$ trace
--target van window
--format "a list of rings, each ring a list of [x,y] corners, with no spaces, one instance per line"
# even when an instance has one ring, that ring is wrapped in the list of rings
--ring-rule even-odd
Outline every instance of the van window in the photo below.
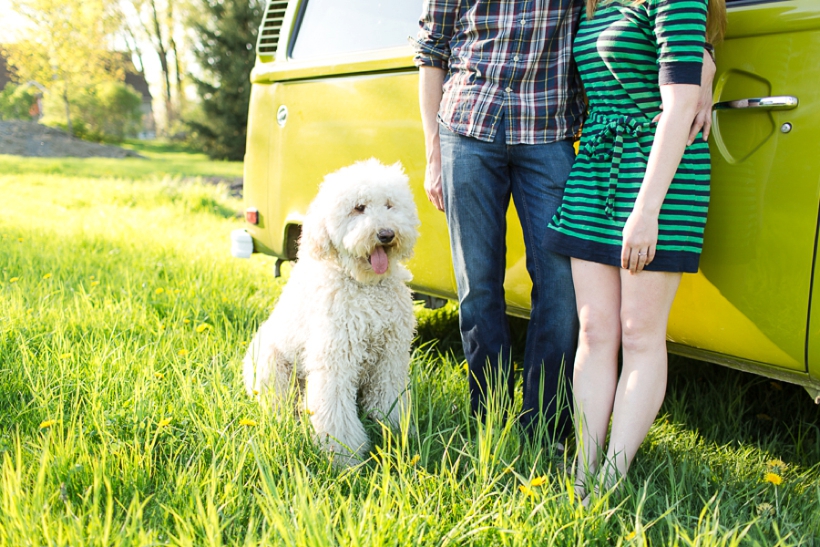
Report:
[[[291,58],[298,59],[341,54],[406,45],[408,36],[415,36],[418,29],[418,22],[422,9],[422,0],[305,0],[301,20],[291,52]]]

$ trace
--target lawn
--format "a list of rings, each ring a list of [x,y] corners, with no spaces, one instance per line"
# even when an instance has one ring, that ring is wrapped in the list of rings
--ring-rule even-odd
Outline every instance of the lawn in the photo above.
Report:
[[[143,179],[167,177],[205,177],[230,179],[243,176],[242,162],[216,161],[209,161],[206,155],[188,151],[180,145],[139,141],[129,141],[123,145],[141,154],[144,158],[96,158],[92,159],[67,157],[55,158],[32,158],[4,155],[0,154],[0,174],[42,174],[61,175],[69,177]]]
[[[435,312],[418,308],[419,330],[412,361],[412,428],[397,435],[369,421],[374,456],[359,469],[338,472],[310,442],[308,425],[292,416],[274,416],[245,396],[241,376],[241,356],[256,326],[266,317],[284,281],[273,279],[271,258],[232,259],[229,252],[229,232],[243,224],[234,216],[241,204],[222,186],[201,184],[192,177],[240,177],[240,164],[209,162],[202,157],[161,147],[143,147],[147,160],[0,158],[0,440],[0,545],[297,545],[820,545],[820,411],[801,388],[691,360],[672,359],[667,398],[625,485],[585,508],[572,496],[571,453],[561,458],[548,444],[520,447],[516,429],[495,419],[482,426],[468,417],[466,379],[457,339],[456,311],[451,304]]]

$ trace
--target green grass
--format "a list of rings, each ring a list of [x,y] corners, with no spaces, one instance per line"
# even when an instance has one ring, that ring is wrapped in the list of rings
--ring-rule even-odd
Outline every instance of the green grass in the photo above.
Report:
[[[228,232],[242,225],[232,214],[241,205],[221,187],[176,183],[169,175],[188,176],[172,151],[159,149],[149,160],[135,160],[145,167],[129,176],[125,162],[110,176],[88,174],[106,163],[101,160],[74,160],[55,175],[47,161],[0,157],[19,169],[0,177],[0,466],[0,545],[645,545],[820,545],[820,411],[800,388],[698,362],[673,358],[667,399],[622,490],[584,509],[572,496],[564,460],[548,448],[520,447],[516,430],[492,420],[485,426],[470,421],[453,305],[434,312],[418,308],[419,334],[412,359],[412,432],[398,436],[369,421],[375,456],[358,470],[337,472],[310,442],[308,426],[292,416],[274,416],[244,395],[240,368],[245,345],[269,311],[283,283],[272,278],[272,259],[256,256],[246,262],[229,257]],[[197,174],[212,173],[227,164],[197,161]],[[784,480],[780,487],[764,482],[764,473],[777,470]],[[518,488],[543,475],[547,481],[526,494]]]
[[[0,154],[0,175],[51,174],[71,177],[104,178],[117,178],[133,180],[146,180],[165,177],[183,177],[187,178],[202,177],[234,178],[243,176],[242,162],[210,161],[205,154],[192,152],[180,145],[151,141],[129,141],[123,146],[132,149],[144,156],[144,158],[126,158],[122,159],[106,158],[32,158]]]

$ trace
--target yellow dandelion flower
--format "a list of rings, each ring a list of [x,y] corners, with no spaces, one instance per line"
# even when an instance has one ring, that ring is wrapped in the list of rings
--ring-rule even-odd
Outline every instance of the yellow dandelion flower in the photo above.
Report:
[[[769,472],[764,475],[764,481],[775,485],[776,486],[782,484],[783,478],[778,474]]]
[[[26,310],[26,313],[30,315],[31,314],[33,314],[33,309],[30,308]]]
[[[188,355],[188,353],[189,353],[187,349],[182,349],[178,351],[178,355],[183,357]]]
[[[164,293],[165,291],[165,289],[161,287],[157,287],[154,292],[158,295]]]
[[[71,354],[69,353],[64,353],[59,356],[59,359],[62,360],[67,359],[71,357]]]
[[[526,496],[531,497],[535,497],[535,492],[528,487],[528,486],[523,485],[519,485],[518,490]]]
[[[155,378],[159,379],[160,380],[164,379],[164,374],[160,372],[155,372],[154,374]]]
[[[246,346],[247,344],[247,342],[245,341],[243,341],[241,342],[240,343],[241,346]]]
[[[159,330],[165,330],[165,325],[163,324],[159,324],[158,327]]]
[[[173,418],[168,417],[163,419],[158,422],[158,427],[160,428],[168,426],[171,422]]]
[[[541,477],[536,477],[531,480],[530,482],[530,486],[537,487],[542,485],[546,483],[547,481],[547,477],[545,476],[539,476]]]
[[[91,287],[94,287],[99,285],[101,283],[98,281],[92,281],[90,284]]]
[[[259,391],[257,389],[253,389],[253,395],[259,395]]]
[[[788,467],[786,463],[779,459],[772,459],[767,462],[767,465],[770,467],[785,469],[787,467]]]
[[[462,369],[465,373],[469,373],[469,368],[468,363],[465,362],[462,366]]]
[[[17,239],[19,243],[20,242],[23,242],[24,240],[25,239],[21,237]]]
[[[91,275],[88,277],[92,280],[96,279],[95,278],[95,275]]]
[[[630,541],[636,537],[636,533],[637,532],[633,531],[631,532],[625,536],[624,540],[626,541]]]
[[[17,277],[13,277],[9,279],[10,283],[14,283],[18,281],[21,278]]]
[[[421,455],[417,454],[413,456],[410,462],[411,467],[412,466],[415,466],[420,460],[420,456]]]
[[[255,427],[257,424],[257,422],[253,420],[244,418],[239,421],[239,425],[249,427]]]
[[[183,323],[185,324],[189,324],[190,322],[190,320],[188,319],[183,319]]]
[[[52,277],[52,273],[48,273],[43,276],[43,279],[48,279]]]
[[[45,429],[49,428],[53,426],[57,423],[57,420],[49,419],[51,420],[46,420],[42,422],[41,423],[39,427],[41,429]]]
[[[211,328],[211,325],[207,324],[208,323],[203,323],[196,327],[196,329],[195,329],[197,333],[201,333]]]
[[[314,415],[314,411],[313,411],[309,409],[305,409],[305,412],[310,416]]]

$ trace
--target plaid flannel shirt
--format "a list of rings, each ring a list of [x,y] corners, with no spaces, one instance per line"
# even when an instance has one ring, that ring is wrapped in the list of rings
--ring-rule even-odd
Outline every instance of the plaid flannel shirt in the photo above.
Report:
[[[439,122],[459,134],[490,142],[494,139],[498,122],[504,117],[508,144],[539,144],[577,137],[585,111],[582,86],[572,55],[572,43],[583,12],[584,0],[425,0],[415,45],[417,66],[430,66],[447,70],[443,96],[438,115]]]

